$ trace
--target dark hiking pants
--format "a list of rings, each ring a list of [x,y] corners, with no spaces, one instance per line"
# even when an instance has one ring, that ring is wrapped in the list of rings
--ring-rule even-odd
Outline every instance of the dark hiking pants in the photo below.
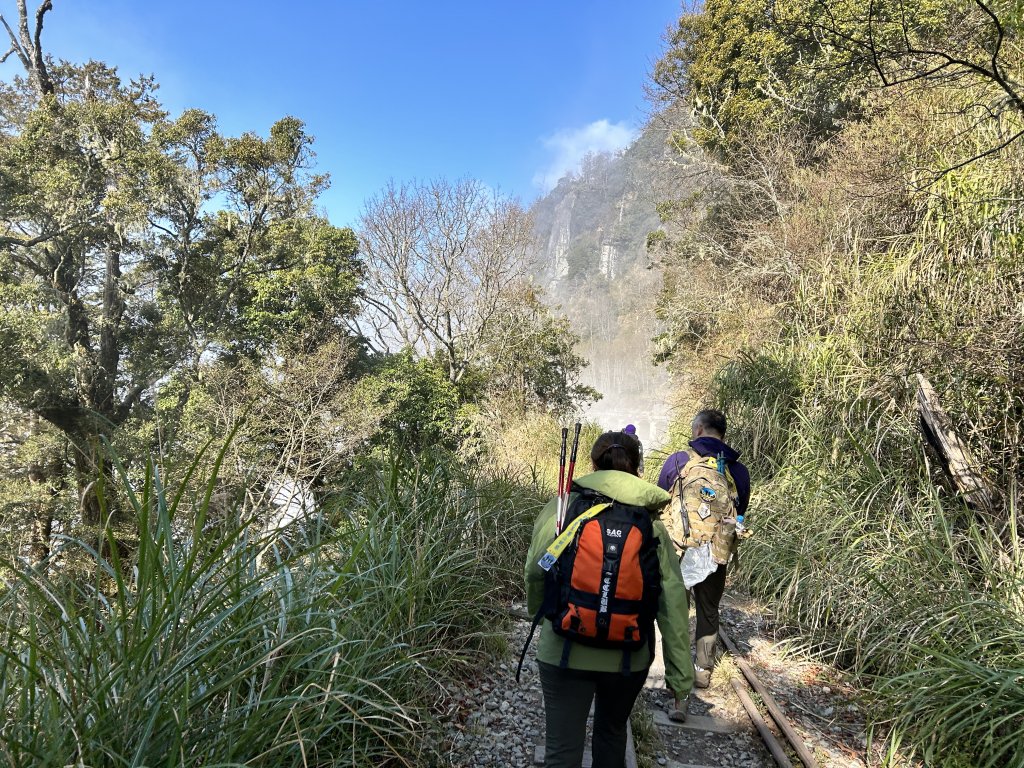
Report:
[[[697,639],[709,636],[717,636],[719,628],[719,605],[724,592],[726,578],[727,566],[723,564],[719,566],[701,582],[694,585],[692,591],[695,604],[696,622],[696,630],[695,635]]]
[[[545,768],[579,768],[582,764],[588,716],[592,701],[594,705],[592,752],[594,768],[624,768],[628,720],[635,701],[644,684],[648,673],[647,669],[625,675],[620,672],[601,672],[563,669],[555,665],[538,662],[545,705],[546,724],[545,755]]]

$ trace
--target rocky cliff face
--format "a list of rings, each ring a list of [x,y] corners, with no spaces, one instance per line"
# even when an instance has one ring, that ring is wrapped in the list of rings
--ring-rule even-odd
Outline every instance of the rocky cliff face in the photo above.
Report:
[[[581,339],[579,352],[591,362],[583,378],[605,396],[584,414],[608,429],[618,429],[628,423],[636,424],[646,449],[658,448],[668,422],[668,374],[653,365],[652,339],[659,331],[653,309],[660,283],[660,272],[649,263],[646,251],[647,235],[661,225],[654,206],[668,195],[657,185],[665,135],[652,126],[623,154],[587,157],[579,171],[562,179],[555,188],[532,206],[538,242],[535,258],[537,279],[566,314]]]
[[[571,191],[558,202],[554,210],[554,218],[547,241],[547,246],[542,257],[539,261],[546,265],[546,270],[552,281],[556,283],[567,278],[569,273],[568,255],[572,239],[572,214],[577,195],[575,191]]]
[[[650,139],[644,136],[621,155],[600,155],[587,158],[578,172],[563,178],[552,191],[533,205],[539,247],[536,256],[539,278],[553,288],[567,281],[577,281],[599,276],[609,280],[624,274],[631,265],[646,262],[645,243],[647,234],[660,225],[655,210],[656,196],[651,184],[650,159]]]

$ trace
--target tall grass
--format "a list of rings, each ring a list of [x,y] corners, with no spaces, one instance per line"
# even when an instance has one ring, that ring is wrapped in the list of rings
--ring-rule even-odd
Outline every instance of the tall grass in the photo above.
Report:
[[[742,548],[742,575],[754,592],[773,603],[780,616],[799,632],[809,650],[858,671],[878,695],[874,717],[931,765],[1024,766],[1024,569],[1024,558],[1011,512],[1007,529],[999,530],[934,485],[914,422],[858,385],[857,366],[820,358],[834,354],[827,344],[812,350],[789,344],[762,355],[747,355],[721,374],[718,392],[737,419],[737,432],[743,440],[767,431],[753,464],[769,467],[756,485],[751,517],[758,534]],[[757,417],[789,402],[789,413]]]
[[[121,558],[113,546],[106,557],[87,541],[66,539],[50,564],[36,570],[20,562],[6,562],[7,582],[0,596],[0,708],[0,759],[9,766],[230,766],[440,765],[435,725],[442,699],[438,683],[471,670],[501,630],[505,618],[498,597],[513,590],[535,506],[512,479],[481,480],[444,465],[394,460],[355,478],[331,497],[323,512],[268,535],[238,518],[214,525],[207,521],[208,492],[186,510],[185,494],[169,495],[152,467],[140,488],[125,487],[138,527],[138,550]],[[57,564],[71,557],[91,563],[93,579],[75,579]]]

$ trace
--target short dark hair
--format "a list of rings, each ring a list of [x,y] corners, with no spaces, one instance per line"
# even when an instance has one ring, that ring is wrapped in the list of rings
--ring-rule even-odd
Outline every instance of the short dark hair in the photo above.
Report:
[[[705,409],[698,412],[695,416],[693,420],[694,425],[702,426],[707,431],[714,432],[724,438],[726,434],[727,423],[725,415],[721,411],[714,409]]]
[[[621,432],[605,432],[597,438],[591,450],[591,459],[596,470],[617,470],[636,475],[638,471],[640,456],[639,442],[635,436]]]

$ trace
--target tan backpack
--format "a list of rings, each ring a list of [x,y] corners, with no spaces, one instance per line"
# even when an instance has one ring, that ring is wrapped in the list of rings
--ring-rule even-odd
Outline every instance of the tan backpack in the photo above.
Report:
[[[669,511],[664,520],[677,551],[681,554],[687,548],[701,546],[710,542],[713,560],[721,565],[727,563],[734,548],[738,494],[736,485],[723,457],[708,456],[704,457],[694,453],[678,474],[672,486]]]

